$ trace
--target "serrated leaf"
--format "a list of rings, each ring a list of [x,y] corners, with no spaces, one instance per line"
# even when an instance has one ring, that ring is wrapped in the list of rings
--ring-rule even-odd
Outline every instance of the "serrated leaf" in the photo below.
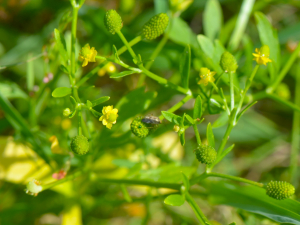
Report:
[[[110,75],[110,78],[119,78],[130,75],[138,72],[130,70],[129,71],[125,71],[115,74],[114,73],[111,77]]]
[[[188,44],[185,48],[181,58],[180,67],[180,71],[181,77],[182,87],[188,89],[189,87],[189,78],[191,62],[191,50],[189,45]]]
[[[214,135],[212,129],[211,123],[209,123],[207,127],[206,135],[207,137],[208,143],[211,147],[215,148],[215,144]]]
[[[93,106],[92,102],[88,100],[87,99],[87,103],[86,104],[88,108],[92,108]]]
[[[192,124],[195,124],[195,122],[193,118],[187,114],[185,116],[188,121]]]
[[[213,41],[217,36],[220,32],[223,20],[223,17],[221,7],[218,0],[208,0],[206,3],[203,15],[203,23],[204,33],[209,39]]]
[[[199,117],[199,120],[202,116],[202,101],[200,95],[198,95],[195,101],[193,113],[193,117],[194,119],[198,119]]]
[[[257,25],[257,27],[259,34],[260,39],[262,43],[262,45],[268,45],[270,49],[270,58],[272,62],[268,68],[270,69],[270,72],[273,72],[272,67],[276,70],[274,75],[276,75],[280,67],[280,45],[278,39],[277,31],[273,28],[271,24],[267,18],[263,13],[259,12],[255,12],[254,14]]]
[[[174,195],[169,195],[169,196],[165,198],[164,203],[168,205],[175,206],[180,206],[184,204],[185,200],[181,195],[177,194],[172,194]]]
[[[60,55],[65,63],[68,61],[68,56],[67,52],[66,45],[65,41],[63,37],[60,33],[58,29],[55,29],[54,32],[54,34],[56,42],[57,47],[59,51]]]
[[[91,102],[92,103],[92,107],[94,107],[100,104],[109,100],[110,98],[110,96],[105,96],[101,97]]]
[[[52,96],[56,98],[61,97],[67,96],[67,95],[71,94],[71,88],[65,87],[59,87],[57,88],[52,92]]]
[[[173,123],[179,126],[180,126],[183,120],[181,119],[183,118],[172,113],[166,111],[162,111],[162,114],[167,121],[168,119],[168,121]]]

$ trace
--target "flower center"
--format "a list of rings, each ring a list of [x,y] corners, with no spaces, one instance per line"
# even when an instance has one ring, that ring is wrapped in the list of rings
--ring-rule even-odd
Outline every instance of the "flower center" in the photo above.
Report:
[[[109,114],[107,121],[110,123],[114,123],[112,122],[116,121],[117,115],[115,114],[111,114],[113,113]]]

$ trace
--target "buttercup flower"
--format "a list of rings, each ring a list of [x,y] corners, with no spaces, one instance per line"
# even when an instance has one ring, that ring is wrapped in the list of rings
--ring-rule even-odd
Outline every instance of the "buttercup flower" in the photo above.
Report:
[[[254,55],[254,60],[258,63],[256,64],[263,65],[261,64],[266,65],[267,65],[268,62],[272,62],[273,61],[269,59],[270,51],[269,46],[265,45],[263,45],[260,49],[256,48],[255,51],[257,53],[252,53],[253,57]]]
[[[217,73],[215,72],[212,71],[212,73],[208,68],[204,68],[204,67],[200,69],[200,78],[201,78],[199,82],[197,83],[200,84],[204,84],[205,86],[210,82],[214,82],[215,80],[215,78],[213,76]]]
[[[95,62],[95,58],[97,54],[97,52],[94,47],[90,48],[89,44],[86,44],[81,50],[79,54],[79,60],[83,61],[82,67],[85,67],[88,63],[89,62]]]
[[[116,123],[116,120],[118,116],[118,109],[113,109],[113,106],[105,106],[107,107],[103,107],[102,114],[103,112],[103,116],[100,117],[99,121],[102,121],[103,125],[104,125],[109,129],[111,129],[112,125]]]

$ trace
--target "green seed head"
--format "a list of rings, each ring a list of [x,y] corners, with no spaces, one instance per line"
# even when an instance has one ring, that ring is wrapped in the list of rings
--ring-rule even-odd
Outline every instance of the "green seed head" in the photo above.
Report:
[[[121,16],[114,10],[108,10],[106,13],[104,21],[106,27],[111,34],[115,34],[116,32],[120,31],[123,25]]]
[[[166,13],[161,13],[154,16],[143,26],[142,35],[145,39],[150,40],[154,39],[163,34],[168,25],[169,19]]]
[[[230,53],[226,51],[226,52],[223,53],[221,57],[220,64],[223,70],[227,73],[235,73],[235,72],[238,67],[237,61],[236,60],[234,56]]]
[[[283,181],[272,181],[268,183],[266,187],[266,191],[267,195],[273,198],[278,200],[282,200],[287,198],[291,196],[295,193],[295,189],[293,185],[287,182]]]
[[[202,144],[201,145],[197,147],[197,148],[194,152],[199,162],[209,165],[213,163],[216,159],[217,154],[214,148],[210,146]]]
[[[70,146],[72,151],[77,154],[82,155],[86,154],[89,150],[89,144],[88,140],[85,136],[81,135],[79,135],[72,138]]]
[[[157,128],[157,125],[155,124],[149,124],[142,122],[143,117],[137,117],[132,121],[131,125],[131,129],[132,133],[138,137],[143,138],[147,137],[153,131]]]

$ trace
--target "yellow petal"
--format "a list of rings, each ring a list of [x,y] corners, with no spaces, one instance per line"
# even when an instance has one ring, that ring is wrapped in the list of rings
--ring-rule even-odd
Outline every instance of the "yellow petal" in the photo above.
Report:
[[[82,67],[86,67],[84,66],[88,65],[88,60],[86,59],[84,59],[82,66]]]
[[[104,124],[102,125],[107,125],[108,124],[106,120],[107,119],[103,119],[102,123]]]
[[[118,108],[117,110],[116,108],[112,110],[112,113],[117,114],[118,112]]]
[[[99,120],[100,121],[104,120],[103,119],[103,116],[101,116]]]
[[[109,129],[111,129],[112,125],[111,123],[107,123],[106,127]]]

